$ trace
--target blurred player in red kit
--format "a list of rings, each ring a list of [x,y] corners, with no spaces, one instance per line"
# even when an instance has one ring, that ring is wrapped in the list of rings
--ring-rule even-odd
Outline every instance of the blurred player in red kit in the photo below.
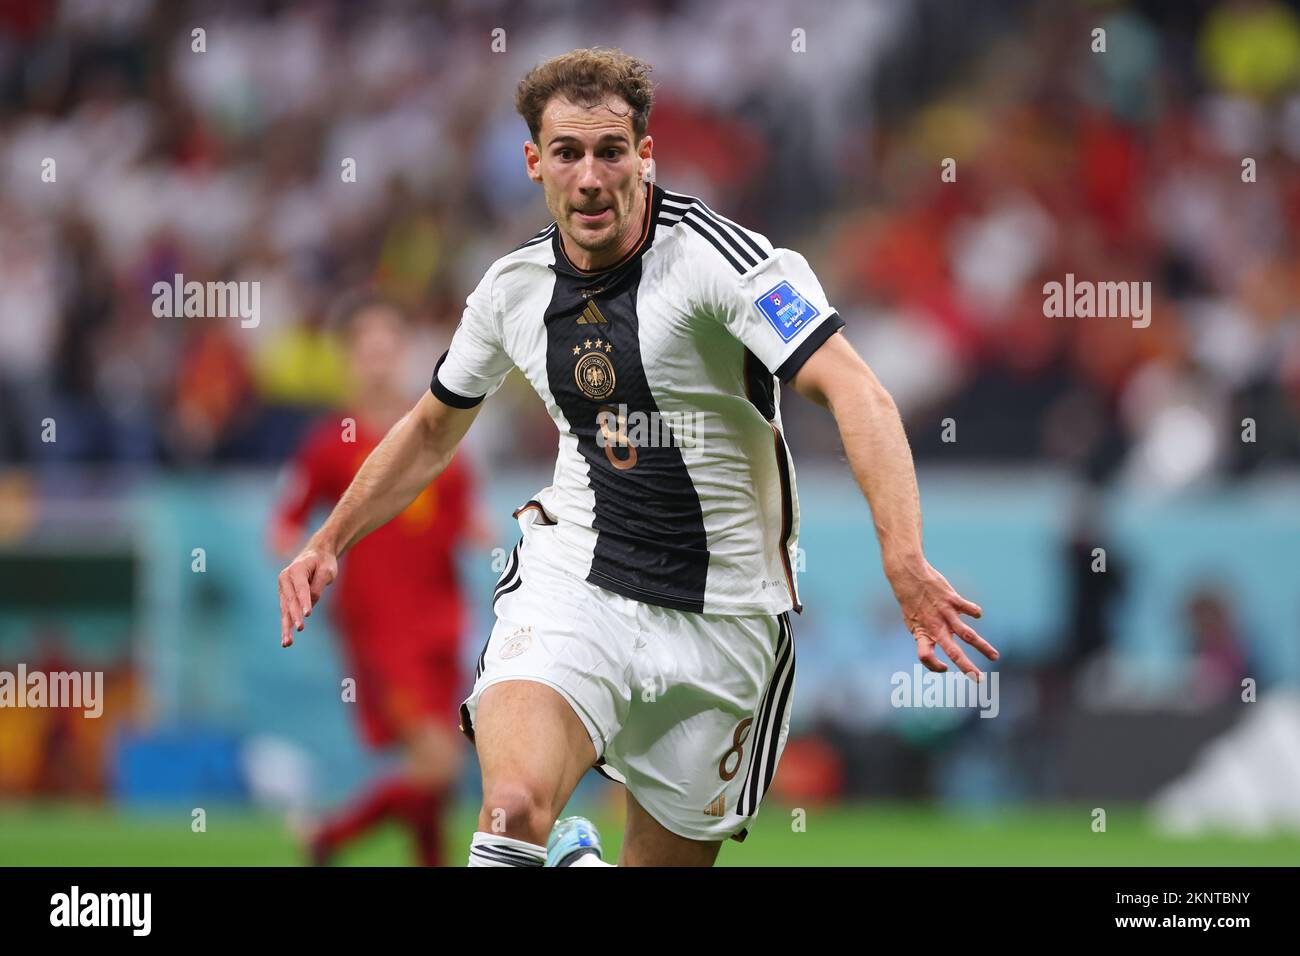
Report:
[[[345,675],[355,678],[355,712],[366,743],[375,748],[401,748],[403,759],[399,772],[377,781],[305,835],[313,862],[326,864],[340,847],[383,823],[394,820],[411,832],[421,866],[442,863],[441,817],[460,768],[463,743],[457,727],[457,708],[464,691],[458,658],[463,616],[455,559],[459,546],[488,538],[476,518],[472,476],[462,456],[458,456],[397,518],[355,545],[340,570],[333,616],[345,656]],[[346,322],[353,391],[350,407],[326,417],[310,432],[289,468],[288,480],[271,522],[271,546],[279,556],[291,556],[301,544],[305,524],[314,508],[336,504],[360,466],[390,428],[410,409],[411,398],[399,386],[398,370],[405,345],[405,318],[395,305],[373,300],[354,305]]]

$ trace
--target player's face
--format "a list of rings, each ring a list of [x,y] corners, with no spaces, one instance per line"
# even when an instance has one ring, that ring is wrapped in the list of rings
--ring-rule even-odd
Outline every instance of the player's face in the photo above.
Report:
[[[351,330],[349,355],[354,385],[363,394],[390,387],[399,366],[402,353],[402,324],[397,315],[388,307],[378,305],[366,308],[354,317]]]
[[[643,179],[651,157],[652,139],[647,135],[636,145],[628,104],[620,98],[612,95],[601,107],[583,108],[556,96],[544,109],[538,143],[525,143],[528,175],[543,186],[548,207],[568,242],[587,253],[588,263],[576,263],[589,269],[617,259],[633,245],[640,232],[644,204]]]

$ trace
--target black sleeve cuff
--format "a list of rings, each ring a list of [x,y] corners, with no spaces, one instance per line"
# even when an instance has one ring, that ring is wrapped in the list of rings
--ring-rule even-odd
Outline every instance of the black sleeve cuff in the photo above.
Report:
[[[485,396],[471,397],[462,396],[446,388],[438,379],[438,372],[448,356],[448,352],[444,352],[436,365],[431,381],[430,389],[436,398],[448,406],[461,409],[467,409],[475,407],[483,401]]]
[[[832,312],[814,329],[797,349],[780,365],[775,374],[783,384],[788,384],[803,365],[820,346],[836,332],[843,328],[845,324],[837,312]]]

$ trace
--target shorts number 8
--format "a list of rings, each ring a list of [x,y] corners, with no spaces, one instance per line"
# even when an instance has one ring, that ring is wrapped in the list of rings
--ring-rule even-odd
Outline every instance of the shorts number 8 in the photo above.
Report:
[[[733,746],[724,754],[719,763],[719,776],[724,781],[730,781],[735,777],[743,761],[743,746],[753,721],[753,717],[742,720],[737,726],[733,734]],[[735,764],[728,772],[727,767],[729,759],[734,753],[736,757]]]

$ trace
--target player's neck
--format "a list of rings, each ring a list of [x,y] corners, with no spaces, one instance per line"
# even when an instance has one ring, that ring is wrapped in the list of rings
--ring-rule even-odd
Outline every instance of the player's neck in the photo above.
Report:
[[[634,205],[633,212],[622,240],[611,250],[598,253],[591,253],[575,244],[561,231],[561,241],[564,252],[570,263],[579,270],[591,272],[600,270],[616,264],[630,253],[642,238],[647,214],[647,194],[650,188],[650,183],[642,183],[642,191]]]

